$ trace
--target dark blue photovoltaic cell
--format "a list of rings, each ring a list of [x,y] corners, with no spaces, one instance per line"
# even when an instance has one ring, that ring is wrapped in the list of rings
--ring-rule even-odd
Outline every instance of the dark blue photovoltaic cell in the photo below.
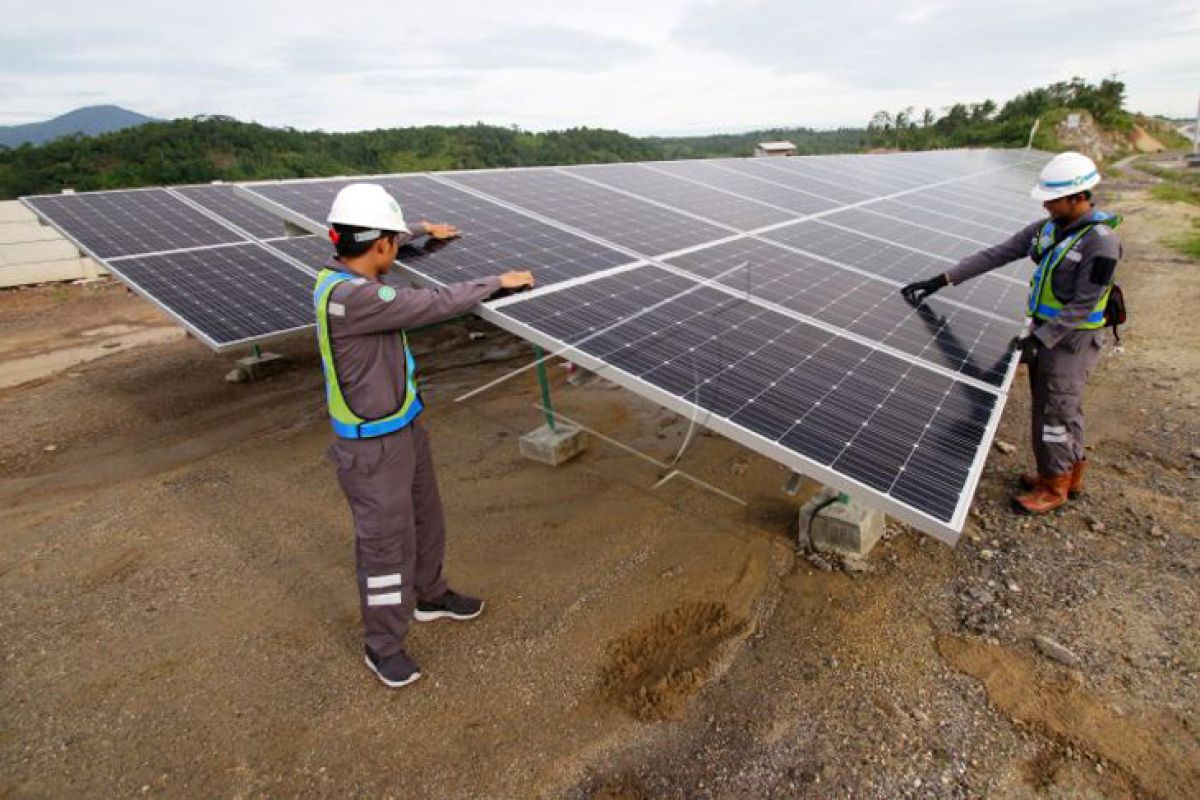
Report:
[[[947,523],[953,516],[996,401],[994,396],[727,293],[653,267],[644,267],[503,307],[502,313],[639,379],[678,396],[767,440],[777,443]]]

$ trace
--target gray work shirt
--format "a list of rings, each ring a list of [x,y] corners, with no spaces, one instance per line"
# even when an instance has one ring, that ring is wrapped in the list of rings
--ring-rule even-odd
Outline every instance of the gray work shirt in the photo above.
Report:
[[[329,332],[334,362],[345,399],[353,412],[366,419],[378,419],[394,413],[400,407],[406,377],[404,351],[399,331],[448,319],[465,313],[501,288],[499,276],[447,285],[436,289],[418,289],[386,286],[381,281],[360,276],[338,284],[333,290],[328,305]],[[344,272],[351,272],[337,260],[331,260],[326,267]]]
[[[1054,271],[1051,284],[1052,291],[1063,307],[1059,316],[1049,321],[1035,319],[1032,333],[1045,347],[1053,347],[1087,318],[1112,280],[1114,269],[1122,254],[1122,245],[1112,229],[1100,223],[1086,234],[1064,258]],[[1045,220],[1039,220],[1028,225],[1007,240],[962,259],[945,274],[949,282],[955,285],[1024,257],[1032,257],[1034,246]],[[1090,215],[1086,215],[1075,223],[1056,232],[1056,244],[1075,233],[1090,221]]]

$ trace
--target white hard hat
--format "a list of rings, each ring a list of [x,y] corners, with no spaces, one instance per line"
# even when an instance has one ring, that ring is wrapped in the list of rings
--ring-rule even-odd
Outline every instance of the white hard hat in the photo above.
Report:
[[[1041,170],[1037,184],[1031,191],[1031,196],[1038,201],[1049,201],[1092,189],[1100,182],[1100,176],[1094,161],[1086,156],[1076,152],[1064,152],[1051,159]]]
[[[333,201],[328,217],[328,223],[350,225],[368,229],[365,233],[380,232],[371,237],[355,236],[363,241],[376,238],[386,232],[408,232],[401,208],[397,201],[380,184],[357,183],[348,185],[340,190]]]

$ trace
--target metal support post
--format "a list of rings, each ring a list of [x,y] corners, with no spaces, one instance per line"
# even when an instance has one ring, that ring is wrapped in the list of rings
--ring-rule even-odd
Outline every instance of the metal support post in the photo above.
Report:
[[[547,422],[550,431],[556,431],[556,420],[551,401],[550,388],[545,362],[544,351],[540,346],[534,344],[534,350],[537,361],[537,374],[541,392],[542,406]]]

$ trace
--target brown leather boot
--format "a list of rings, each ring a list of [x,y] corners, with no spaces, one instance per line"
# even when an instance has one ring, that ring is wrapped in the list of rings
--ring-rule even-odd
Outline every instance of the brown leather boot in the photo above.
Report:
[[[1012,499],[1014,510],[1028,514],[1044,514],[1060,507],[1067,503],[1073,473],[1069,472],[1062,475],[1052,476],[1045,476],[1041,484],[1031,492],[1015,495]]]
[[[1082,459],[1074,464],[1071,474],[1072,479],[1068,495],[1069,499],[1075,500],[1084,492],[1084,476],[1087,466],[1087,459]],[[1035,471],[1020,474],[1018,481],[1020,487],[1028,491],[1038,488],[1042,481],[1042,476]]]

